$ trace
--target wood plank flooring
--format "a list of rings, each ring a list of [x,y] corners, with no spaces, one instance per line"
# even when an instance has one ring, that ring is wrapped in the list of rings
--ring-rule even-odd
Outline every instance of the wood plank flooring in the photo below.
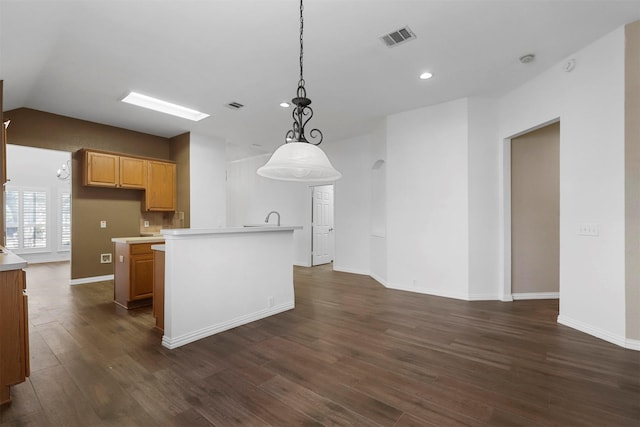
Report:
[[[13,404],[0,410],[0,425],[30,426],[297,426],[332,425],[383,426],[640,426],[640,352],[629,351],[555,323],[559,304],[552,300],[502,302],[467,302],[385,289],[370,277],[334,272],[329,267],[295,268],[296,309],[172,350],[163,349],[149,308],[127,311],[113,304],[112,281],[68,287],[68,264],[29,265],[27,275],[30,309],[31,377],[23,384],[12,387]]]

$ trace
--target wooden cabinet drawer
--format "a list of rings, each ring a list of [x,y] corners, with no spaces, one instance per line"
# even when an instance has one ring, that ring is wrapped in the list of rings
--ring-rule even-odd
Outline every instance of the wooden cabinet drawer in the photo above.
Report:
[[[130,253],[131,255],[140,254],[152,254],[151,243],[142,243],[138,244],[131,244],[130,247]]]

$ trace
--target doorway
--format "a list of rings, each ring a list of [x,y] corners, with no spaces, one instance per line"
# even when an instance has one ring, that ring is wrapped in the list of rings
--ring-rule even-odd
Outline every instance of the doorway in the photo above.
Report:
[[[513,299],[542,299],[559,298],[560,200],[559,148],[560,142],[560,123],[556,122],[511,139],[511,291]]]
[[[7,175],[8,181],[4,189],[5,193],[4,201],[5,225],[4,236],[5,246],[12,251],[31,263],[70,261],[71,235],[71,152],[7,144]]]
[[[312,237],[311,251],[312,257],[312,266],[327,264],[332,262],[334,258],[334,190],[334,185],[323,185],[312,187],[312,217],[311,221]]]

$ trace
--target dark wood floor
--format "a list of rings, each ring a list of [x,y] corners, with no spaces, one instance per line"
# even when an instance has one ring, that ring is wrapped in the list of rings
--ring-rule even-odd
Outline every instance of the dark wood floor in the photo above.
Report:
[[[626,350],[557,324],[558,301],[467,302],[387,290],[368,277],[334,272],[325,267],[295,269],[296,309],[170,351],[160,346],[161,335],[154,330],[150,308],[128,312],[112,303],[112,282],[106,282],[68,287],[68,266],[55,264],[28,266],[32,371],[28,381],[12,388],[13,404],[0,410],[1,425],[70,426],[129,425],[152,426],[259,426],[342,425],[419,426],[480,425],[503,426],[638,426],[640,422],[640,353]]]

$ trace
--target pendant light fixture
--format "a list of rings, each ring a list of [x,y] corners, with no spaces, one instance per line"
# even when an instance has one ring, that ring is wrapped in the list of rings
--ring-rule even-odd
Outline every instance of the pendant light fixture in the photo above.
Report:
[[[308,136],[311,141],[307,140],[304,127],[313,116],[313,111],[310,106],[311,101],[306,95],[305,82],[303,76],[303,30],[304,26],[303,11],[303,1],[300,0],[300,54],[299,58],[300,70],[300,78],[298,84],[296,97],[291,100],[294,107],[292,114],[293,120],[293,127],[285,134],[285,144],[278,148],[267,163],[256,171],[258,175],[275,180],[309,182],[336,181],[343,175],[333,167],[326,155],[318,146],[323,141],[323,135],[321,131],[315,128],[310,131]]]

